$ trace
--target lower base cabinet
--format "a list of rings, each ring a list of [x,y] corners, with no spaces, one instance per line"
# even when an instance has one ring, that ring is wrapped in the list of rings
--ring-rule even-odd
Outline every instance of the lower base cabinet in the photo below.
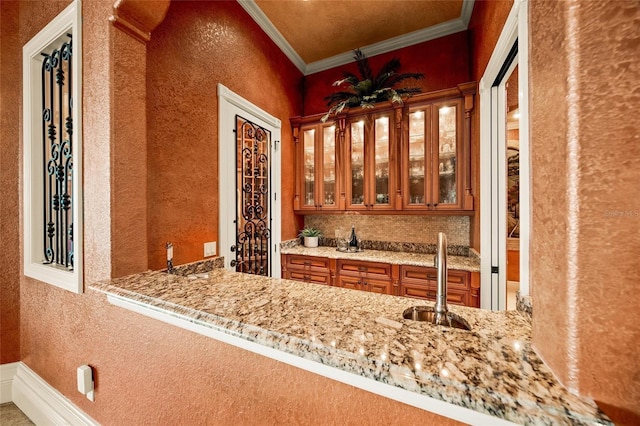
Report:
[[[437,282],[437,269],[429,267],[411,266],[402,265],[400,268],[400,295],[403,296],[434,301],[436,300]],[[473,272],[449,269],[448,273],[447,286],[447,303],[473,307],[480,307],[479,300],[479,273]]]
[[[437,288],[437,269],[430,267],[388,264],[386,263],[324,258],[320,257],[297,255],[282,255],[282,277],[293,280],[341,287],[357,290],[435,301]],[[450,269],[448,273],[447,288],[447,299],[448,303],[480,308],[479,289],[479,273]]]

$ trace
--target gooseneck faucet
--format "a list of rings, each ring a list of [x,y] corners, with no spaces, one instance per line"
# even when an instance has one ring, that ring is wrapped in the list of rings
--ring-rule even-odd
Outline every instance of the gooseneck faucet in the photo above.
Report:
[[[434,307],[435,317],[435,324],[444,324],[451,325],[447,315],[448,310],[447,303],[447,281],[448,277],[447,258],[447,239],[445,234],[439,231],[438,236],[435,262],[435,266],[437,269],[437,285],[436,302]]]

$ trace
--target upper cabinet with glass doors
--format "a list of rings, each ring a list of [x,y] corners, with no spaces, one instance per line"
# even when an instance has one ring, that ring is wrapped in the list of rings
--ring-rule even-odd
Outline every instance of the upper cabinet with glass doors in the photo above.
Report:
[[[336,126],[332,123],[301,124],[297,132],[297,145],[296,172],[297,180],[296,197],[294,201],[294,209],[302,211],[334,210],[344,209],[344,201],[340,206],[340,187],[338,165],[338,154],[336,136]]]
[[[388,103],[378,104],[372,109],[354,108],[335,118],[335,122],[321,123],[320,116],[298,117],[291,120],[296,144],[296,192],[294,198],[294,209],[299,213],[348,210],[370,213],[387,211],[414,213],[463,213],[473,211],[473,197],[470,168],[471,134],[471,114],[473,110],[476,82],[471,82],[449,89],[417,95],[409,99],[402,107]]]
[[[396,136],[394,125],[394,110],[350,117],[347,121],[347,128],[345,141],[347,157],[345,162],[346,184],[346,209],[351,210],[393,210],[395,206],[395,178],[394,173],[396,169],[395,161],[397,149]]]
[[[401,150],[401,170],[403,211],[473,211],[473,197],[471,185],[470,160],[471,140],[470,142],[471,115],[475,90],[475,83],[467,83],[455,89],[441,91],[414,98],[414,102],[407,106],[407,111],[403,124],[404,135]]]

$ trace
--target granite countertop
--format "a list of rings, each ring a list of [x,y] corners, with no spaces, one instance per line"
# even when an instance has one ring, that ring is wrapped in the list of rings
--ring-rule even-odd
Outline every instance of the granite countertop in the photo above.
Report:
[[[348,259],[377,262],[381,262],[393,264],[434,267],[434,254],[415,253],[378,250],[364,250],[363,252],[353,253],[337,251],[335,247],[326,247],[322,246],[314,248],[309,248],[299,245],[293,247],[281,248],[281,254],[292,254],[323,257],[335,259]],[[478,257],[474,256],[461,256],[447,255],[447,264],[449,269],[454,269],[475,272],[480,272],[480,261]]]
[[[428,302],[392,296],[244,274],[215,269],[205,274],[186,276],[171,275],[163,272],[150,272],[93,284],[91,289],[178,317],[183,318],[263,346],[395,387],[512,422],[524,424],[612,424],[593,402],[575,396],[564,388],[532,349],[530,322],[517,311],[496,312],[451,305],[450,310],[466,319],[473,330],[465,331],[402,319],[402,312],[412,305],[433,305]]]

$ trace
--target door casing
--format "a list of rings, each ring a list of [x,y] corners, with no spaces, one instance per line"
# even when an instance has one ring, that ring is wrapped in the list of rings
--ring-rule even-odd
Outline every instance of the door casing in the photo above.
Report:
[[[219,247],[218,254],[225,258],[225,269],[236,270],[230,264],[231,260],[235,259],[235,254],[231,250],[231,246],[235,244],[235,234],[236,228],[234,223],[236,211],[235,165],[236,145],[235,124],[237,114],[270,131],[272,136],[271,153],[271,183],[272,189],[270,198],[271,232],[272,237],[270,252],[272,277],[281,278],[281,264],[279,250],[279,245],[281,241],[281,166],[280,143],[281,137],[281,120],[275,117],[236,94],[223,85],[218,83],[217,88],[219,113],[218,130],[219,152],[218,156],[219,178]]]

